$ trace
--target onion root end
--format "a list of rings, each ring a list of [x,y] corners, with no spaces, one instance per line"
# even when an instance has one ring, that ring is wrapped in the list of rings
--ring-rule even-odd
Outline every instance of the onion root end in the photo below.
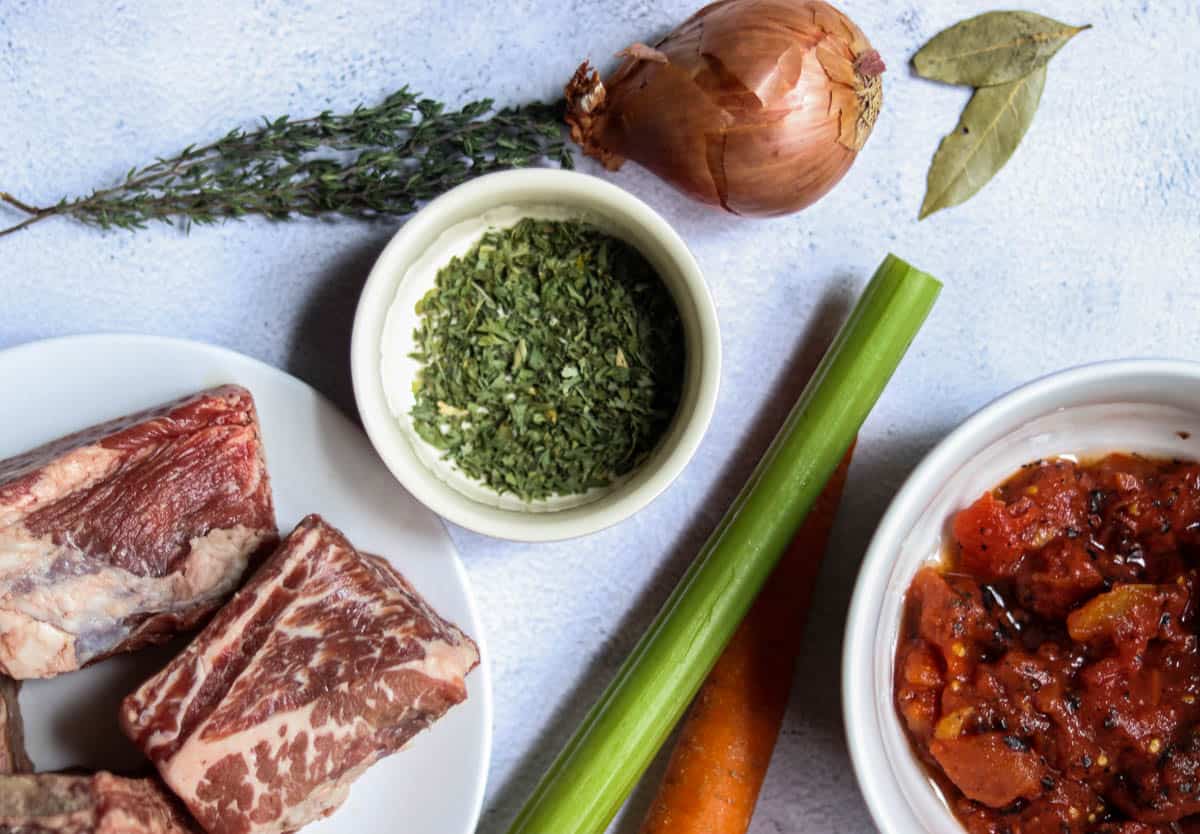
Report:
[[[606,99],[606,91],[597,71],[585,60],[577,69],[564,90],[566,101],[565,121],[569,128],[572,140],[579,145],[585,155],[597,159],[609,170],[618,170],[625,161],[623,157],[606,149],[596,140],[594,135],[604,114]]]

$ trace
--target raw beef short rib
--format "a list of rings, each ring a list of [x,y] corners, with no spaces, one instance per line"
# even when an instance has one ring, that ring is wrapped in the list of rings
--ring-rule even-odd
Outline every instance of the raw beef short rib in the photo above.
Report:
[[[178,804],[155,780],[122,778],[105,772],[89,775],[40,774],[36,775],[0,776],[0,834],[194,834],[198,829]]]
[[[23,724],[18,703],[19,682],[0,675],[0,775],[31,772],[33,766],[25,751],[23,732]]]
[[[477,646],[458,628],[440,618],[386,560],[357,552],[341,533],[316,516],[308,516],[179,657],[123,702],[120,715],[123,729],[157,766],[162,777],[210,834],[267,834],[290,831],[332,812],[345,799],[351,782],[377,760],[394,752],[468,696],[464,678],[480,661]]]
[[[18,679],[52,677],[116,653],[163,640],[174,632],[195,627],[235,589],[252,557],[279,540],[254,402],[249,392],[238,386],[223,386],[74,434],[0,463],[0,671]]]

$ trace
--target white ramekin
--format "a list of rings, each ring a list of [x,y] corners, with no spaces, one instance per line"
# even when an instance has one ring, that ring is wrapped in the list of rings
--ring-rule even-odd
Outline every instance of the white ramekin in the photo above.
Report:
[[[1057,455],[1089,456],[1112,451],[1134,451],[1150,455],[1200,458],[1200,363],[1147,359],[1098,363],[1050,375],[1007,394],[975,414],[934,448],[907,480],[882,519],[861,566],[848,618],[843,659],[844,722],[857,779],[876,823],[884,834],[963,834],[961,828],[911,750],[895,707],[893,669],[904,595],[918,567],[937,556],[943,533],[952,515],[1027,462]]]
[[[697,448],[710,421],[720,385],[721,345],[715,305],[696,261],[678,234],[649,206],[611,183],[581,173],[549,169],[530,169],[488,174],[458,187],[432,201],[401,227],[374,265],[361,296],[355,316],[351,352],[351,366],[357,406],[368,436],[387,467],[414,497],[450,522],[486,535],[521,541],[549,541],[581,536],[617,523],[647,505],[679,475]],[[639,468],[594,499],[559,507],[551,503],[523,507],[514,498],[484,500],[452,485],[458,476],[420,441],[389,406],[381,375],[381,349],[389,310],[408,271],[451,228],[509,206],[526,207],[537,216],[548,207],[576,212],[636,247],[649,260],[672,295],[682,320],[687,358],[681,398],[675,418],[655,450]],[[405,296],[419,297],[418,288],[405,285]]]

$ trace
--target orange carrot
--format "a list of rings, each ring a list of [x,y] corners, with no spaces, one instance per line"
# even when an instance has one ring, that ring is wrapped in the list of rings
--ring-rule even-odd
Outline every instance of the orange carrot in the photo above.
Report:
[[[854,446],[850,447],[785,554],[689,708],[658,793],[640,828],[640,834],[743,834],[748,829],[784,717],[812,591],[833,524]]]

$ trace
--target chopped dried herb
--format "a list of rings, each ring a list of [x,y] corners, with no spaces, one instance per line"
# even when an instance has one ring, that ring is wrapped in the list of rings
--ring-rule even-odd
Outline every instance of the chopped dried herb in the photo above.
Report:
[[[416,431],[467,474],[500,493],[511,492],[527,501],[583,493],[631,471],[649,455],[665,431],[678,405],[685,360],[682,327],[673,299],[649,263],[635,248],[582,221],[551,221],[526,218],[507,230],[489,230],[471,250],[439,270],[435,285],[416,306],[421,322],[414,334],[422,369],[414,387],[416,398],[411,414]]]

